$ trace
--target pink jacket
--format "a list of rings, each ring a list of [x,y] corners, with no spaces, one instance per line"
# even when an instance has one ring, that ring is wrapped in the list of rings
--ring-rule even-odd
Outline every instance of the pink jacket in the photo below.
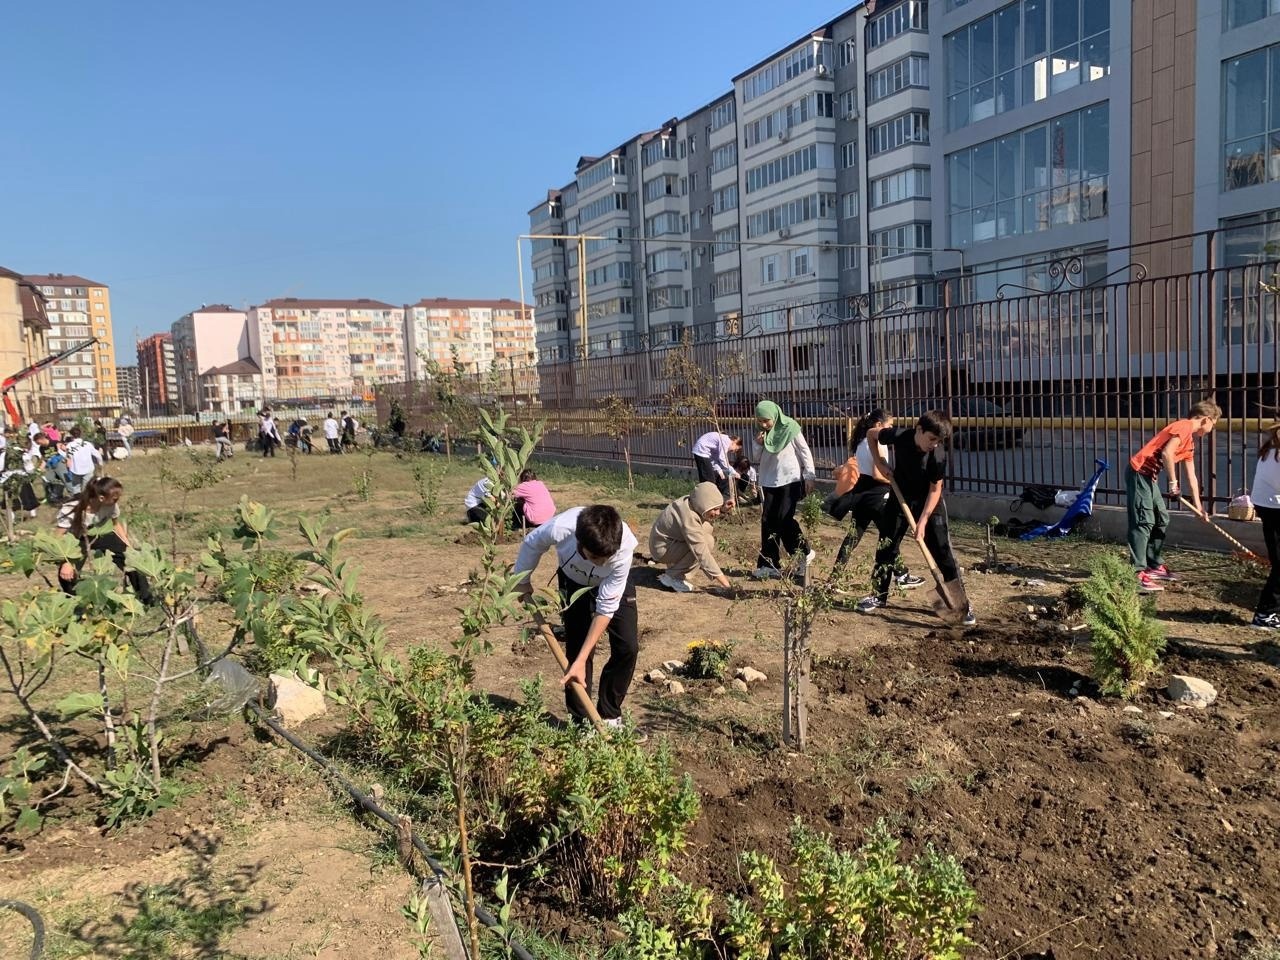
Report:
[[[513,491],[513,499],[522,503],[525,519],[530,526],[538,526],[551,519],[556,513],[554,502],[546,485],[538,480],[531,480],[518,484]]]

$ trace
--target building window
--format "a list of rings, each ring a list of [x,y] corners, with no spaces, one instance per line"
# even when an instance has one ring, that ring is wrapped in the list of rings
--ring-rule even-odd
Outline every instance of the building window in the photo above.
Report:
[[[746,190],[748,194],[771,186],[819,167],[833,168],[833,149],[827,144],[814,144],[750,169],[746,173]]]
[[[1078,85],[1110,75],[1110,4],[1093,0],[1020,0],[949,35],[944,40],[949,128],[954,130],[1026,104],[1034,103]]]
[[[807,276],[812,272],[811,265],[811,251],[808,247],[792,249],[790,256],[790,277],[795,278]]]
[[[818,67],[830,69],[833,64],[832,45],[831,40],[811,40],[748,77],[743,82],[742,92],[743,102],[749,102]]]
[[[818,193],[797,199],[751,215],[747,219],[747,233],[748,239],[816,219],[835,218],[837,213],[837,198],[836,194]]]
[[[737,148],[736,139],[714,149],[712,153],[712,160],[710,168],[711,174],[735,167],[737,159]]]
[[[1229,30],[1255,22],[1269,16],[1280,14],[1280,0],[1225,0],[1224,7],[1225,29]]]
[[[905,1],[870,20],[867,25],[867,47],[872,50],[906,31],[928,31],[928,13],[926,0],[905,0]]]
[[[1231,190],[1280,179],[1280,45],[1255,51],[1224,63],[1223,101],[1223,188]]]
[[[776,349],[766,349],[761,352],[761,372],[765,374],[773,374],[778,372],[778,353]]]
[[[841,269],[846,270],[855,270],[858,266],[858,251],[856,247],[851,246],[842,247],[840,251]]]
[[[870,236],[870,259],[873,264],[886,260],[928,252],[932,245],[931,224],[922,222],[913,222],[884,230],[872,232]]]
[[[765,284],[775,283],[780,279],[779,270],[779,257],[776,255],[771,255],[761,258],[761,282]]]
[[[858,194],[854,192],[843,194],[841,204],[842,214],[845,219],[856,217],[859,212],[859,207]]]
[[[840,152],[840,163],[841,169],[852,169],[856,167],[857,163],[857,141],[850,141],[841,145]]]
[[[1062,225],[1084,222],[1105,217],[1108,209],[1109,107],[1103,103],[946,156],[947,166],[951,246],[959,247],[999,238],[1038,232]]]
[[[736,225],[727,229],[716,231],[714,235],[713,258],[736,251],[740,237],[739,227]]]
[[[747,124],[744,128],[743,142],[746,149],[762,142],[789,137],[796,127],[817,117],[833,117],[833,95],[829,93],[812,93],[783,106],[766,116]]]
[[[654,202],[665,196],[675,196],[678,191],[679,178],[675,175],[669,174],[656,177],[646,182],[643,189],[645,202]]]
[[[853,65],[856,59],[856,39],[852,37],[843,41],[838,45],[836,50],[837,58],[837,66],[841,68],[847,67]]]
[[[735,102],[732,98],[717,104],[713,110],[712,121],[710,127],[711,131],[715,131],[735,121]]]
[[[644,145],[642,152],[643,165],[647,166],[664,160],[677,158],[676,143],[675,138],[668,136],[661,136]]]
[[[738,293],[741,288],[741,275],[739,269],[735,269],[716,274],[713,288],[715,297],[727,296]]]
[[[895,62],[871,74],[867,80],[868,102],[877,102],[908,88],[929,88],[928,56],[913,54]]]
[[[877,209],[907,200],[930,198],[930,169],[923,167],[911,167],[871,181],[869,205],[871,209]]]
[[[811,346],[807,344],[792,346],[792,366],[795,371],[807,371],[810,367]]]
[[[713,192],[712,199],[712,206],[714,213],[718,213],[737,208],[738,204],[738,185],[734,183]]]
[[[847,120],[856,118],[858,114],[857,103],[857,92],[854,88],[839,94],[838,98],[839,112],[840,117]]]
[[[878,156],[912,143],[929,144],[929,113],[920,111],[912,111],[871,127],[868,131],[870,156]]]

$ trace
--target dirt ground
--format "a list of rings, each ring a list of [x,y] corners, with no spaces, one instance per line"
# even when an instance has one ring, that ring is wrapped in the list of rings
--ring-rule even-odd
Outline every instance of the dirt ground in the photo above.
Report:
[[[789,823],[797,816],[853,845],[877,817],[889,817],[912,852],[929,844],[958,855],[979,893],[974,958],[1113,958],[1234,957],[1280,934],[1280,647],[1247,627],[1258,576],[1225,556],[1185,553],[1169,559],[1185,579],[1155,599],[1170,640],[1162,676],[1132,706],[1099,696],[1090,681],[1087,635],[1059,602],[1101,544],[1075,541],[999,545],[1006,570],[966,576],[979,626],[961,634],[942,628],[917,591],[872,616],[833,610],[816,627],[809,745],[802,755],[781,747],[781,613],[767,586],[748,583],[741,599],[667,593],[656,583],[657,570],[637,562],[642,657],[627,707],[655,739],[665,736],[704,797],[686,874],[726,892],[739,888],[736,855],[747,848],[783,854]],[[239,903],[244,919],[201,956],[398,958],[416,955],[400,911],[414,884],[387,855],[382,833],[362,826],[293,753],[258,739],[238,719],[218,731],[197,727],[193,737],[206,748],[187,774],[197,791],[151,821],[105,836],[76,812],[0,853],[0,895],[36,903],[53,926],[51,957],[127,956],[119,946],[140,885],[177,880]],[[458,588],[477,559],[461,525],[461,495],[475,477],[462,465],[443,478],[441,518],[422,517],[406,464],[382,454],[303,461],[294,480],[288,460],[235,459],[219,486],[190,495],[179,549],[192,549],[243,493],[264,500],[284,515],[328,513],[334,525],[359,528],[348,544],[370,606],[383,617],[394,645],[447,640],[457,625]],[[714,693],[714,682],[690,682],[678,697],[638,678],[702,637],[734,640],[734,666],[751,665],[769,677],[746,693]],[[647,479],[629,494],[613,474],[546,468],[559,507],[588,502],[615,502],[645,545],[648,527],[672,487]],[[125,465],[126,508],[163,538],[182,495],[157,488],[157,456]],[[544,651],[522,649],[512,630],[501,635],[478,683],[493,693],[513,694],[521,678],[555,671]],[[1220,698],[1206,710],[1176,709],[1161,692],[1171,673],[1189,673],[1214,683]],[[730,568],[744,573],[757,535],[754,515],[718,528]],[[583,930],[536,899],[519,899],[528,924],[549,937]],[[16,955],[28,935],[20,918],[0,913],[0,956]],[[972,571],[983,557],[978,527],[960,526],[955,537],[962,565]],[[841,531],[828,524],[816,536],[819,572],[830,565]],[[368,468],[374,477],[369,503],[354,496],[353,475]],[[13,737],[11,706],[0,700],[0,738]],[[871,565],[869,543],[854,561],[863,580]]]

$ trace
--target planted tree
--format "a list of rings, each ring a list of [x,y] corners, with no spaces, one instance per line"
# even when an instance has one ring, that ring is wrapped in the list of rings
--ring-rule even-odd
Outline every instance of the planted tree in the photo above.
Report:
[[[631,457],[631,440],[636,435],[647,431],[649,424],[638,414],[634,405],[630,400],[617,395],[610,395],[605,400],[602,410],[604,418],[604,428],[606,435],[617,442],[622,449],[627,473],[627,486],[629,490],[635,489]]]
[[[1152,614],[1153,604],[1142,597],[1131,567],[1117,553],[1103,552],[1091,562],[1091,575],[1082,588],[1086,603],[1084,617],[1091,630],[1095,679],[1104,694],[1131,698],[1139,692],[1157,669],[1166,641],[1164,630]]]

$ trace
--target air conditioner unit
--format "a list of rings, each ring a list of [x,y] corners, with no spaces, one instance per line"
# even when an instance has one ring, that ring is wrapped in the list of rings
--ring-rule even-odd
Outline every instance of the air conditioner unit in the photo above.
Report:
[[[791,232],[788,228],[784,227],[778,231],[778,235],[779,239],[784,240],[790,238]]]
[[[625,278],[620,281],[620,286],[624,288],[630,288],[632,285],[632,279]]]
[[[789,128],[785,128],[779,132],[777,139],[781,142],[789,141],[790,133]]]
[[[845,118],[849,120],[856,120],[859,116],[859,109],[854,105],[847,110]]]
[[[829,72],[827,67],[823,64],[818,64],[816,68],[816,72],[817,76],[822,77],[828,76]]]

